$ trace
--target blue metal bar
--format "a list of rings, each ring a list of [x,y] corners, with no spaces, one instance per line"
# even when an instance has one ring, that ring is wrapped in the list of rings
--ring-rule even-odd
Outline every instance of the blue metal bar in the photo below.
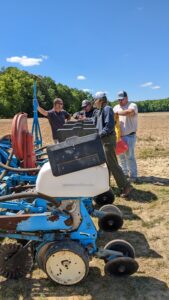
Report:
[[[0,231],[0,237],[3,238],[7,237],[13,239],[20,239],[24,240],[23,239],[27,240],[38,241],[43,241],[43,238],[40,237],[35,235],[29,235],[31,234],[27,235],[23,234],[18,234],[2,233]]]
[[[61,215],[56,216],[56,221],[53,221],[52,216],[50,213],[45,213],[43,214],[33,214],[26,220],[24,220],[18,223],[16,229],[16,231],[32,232],[39,231],[45,231],[58,230],[62,230],[71,229],[71,226],[67,226],[65,223],[65,222],[68,218],[68,217]],[[12,216],[11,218],[11,223],[12,221]],[[54,215],[53,218],[55,217]],[[59,223],[58,221],[59,218]]]
[[[1,147],[8,149],[12,148],[11,147],[11,146],[10,142],[1,141],[0,146]]]
[[[32,133],[34,137],[34,143],[37,148],[42,146],[42,137],[39,123],[38,118],[38,112],[37,107],[38,109],[38,103],[36,95],[36,81],[34,81],[34,91],[33,108],[33,120],[32,129]]]
[[[1,202],[0,204],[0,208],[13,210],[18,211],[23,210],[27,213],[43,213],[45,211],[44,207],[39,207],[41,206],[35,207],[35,206],[28,203],[24,201],[18,202],[9,202],[5,201],[7,202]],[[0,214],[1,216],[1,211]]]

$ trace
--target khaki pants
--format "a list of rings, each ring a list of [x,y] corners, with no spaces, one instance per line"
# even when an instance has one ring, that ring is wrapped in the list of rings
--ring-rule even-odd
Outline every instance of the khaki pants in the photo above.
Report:
[[[117,185],[120,189],[122,189],[129,185],[125,176],[121,168],[118,163],[115,150],[116,144],[116,139],[115,135],[110,135],[101,138],[105,154],[109,171],[110,172],[111,172],[114,177],[115,180]]]

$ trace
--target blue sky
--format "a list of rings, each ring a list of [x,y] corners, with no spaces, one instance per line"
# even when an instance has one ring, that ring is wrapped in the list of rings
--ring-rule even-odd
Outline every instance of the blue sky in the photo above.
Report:
[[[76,88],[88,90],[93,94],[98,91],[106,91],[110,100],[115,100],[118,90],[127,90],[130,100],[169,98],[169,0],[27,0],[0,0],[1,15],[0,22],[0,67],[15,66],[33,73],[52,77],[55,81]]]

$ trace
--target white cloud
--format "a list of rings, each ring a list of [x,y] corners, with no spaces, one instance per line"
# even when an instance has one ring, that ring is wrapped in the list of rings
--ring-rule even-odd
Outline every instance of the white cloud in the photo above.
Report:
[[[83,75],[78,75],[76,79],[79,80],[86,80],[86,77]]]
[[[92,90],[90,89],[83,89],[84,92],[90,92]]]
[[[14,56],[12,57],[6,58],[6,61],[9,62],[13,63],[17,63],[23,66],[33,66],[38,65],[44,61],[42,60],[49,58],[46,56],[41,57],[43,56],[40,57],[42,58],[33,58],[25,56],[17,57],[19,56]]]
[[[48,59],[48,56],[46,55],[41,55],[42,59]]]
[[[156,89],[154,90],[159,89],[160,89],[160,86],[158,85],[154,85],[156,86],[152,86],[151,89]]]
[[[142,87],[148,87],[153,85],[153,82],[146,82],[140,85]]]
[[[142,84],[139,86],[144,87],[148,87],[155,90],[162,88],[158,85],[154,85],[153,82],[146,82]]]

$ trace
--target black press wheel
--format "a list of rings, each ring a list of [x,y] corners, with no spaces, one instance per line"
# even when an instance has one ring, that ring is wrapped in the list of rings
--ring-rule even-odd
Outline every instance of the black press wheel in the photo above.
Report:
[[[105,245],[104,249],[118,251],[122,253],[125,257],[135,258],[135,252],[133,246],[131,244],[124,240],[122,240],[116,239],[118,240],[113,240],[109,242]]]
[[[123,215],[119,208],[114,205],[110,204],[108,204],[103,206],[98,210],[100,211],[107,212],[111,212],[118,215],[122,217]]]
[[[109,260],[105,265],[104,271],[105,269],[105,274],[107,275],[114,276],[112,275],[119,276],[125,276],[134,274],[138,269],[138,264],[133,258],[127,257],[119,257],[115,259]]]
[[[123,223],[123,219],[120,215],[112,213],[113,212],[108,212],[106,213],[102,216],[99,218],[98,223],[99,228],[104,231],[109,232],[116,231],[122,227]]]
[[[106,192],[99,195],[95,197],[94,196],[94,201],[95,201],[97,205],[102,206],[107,204],[111,204],[113,203],[115,199],[114,194],[111,188],[110,187],[109,191]]]

